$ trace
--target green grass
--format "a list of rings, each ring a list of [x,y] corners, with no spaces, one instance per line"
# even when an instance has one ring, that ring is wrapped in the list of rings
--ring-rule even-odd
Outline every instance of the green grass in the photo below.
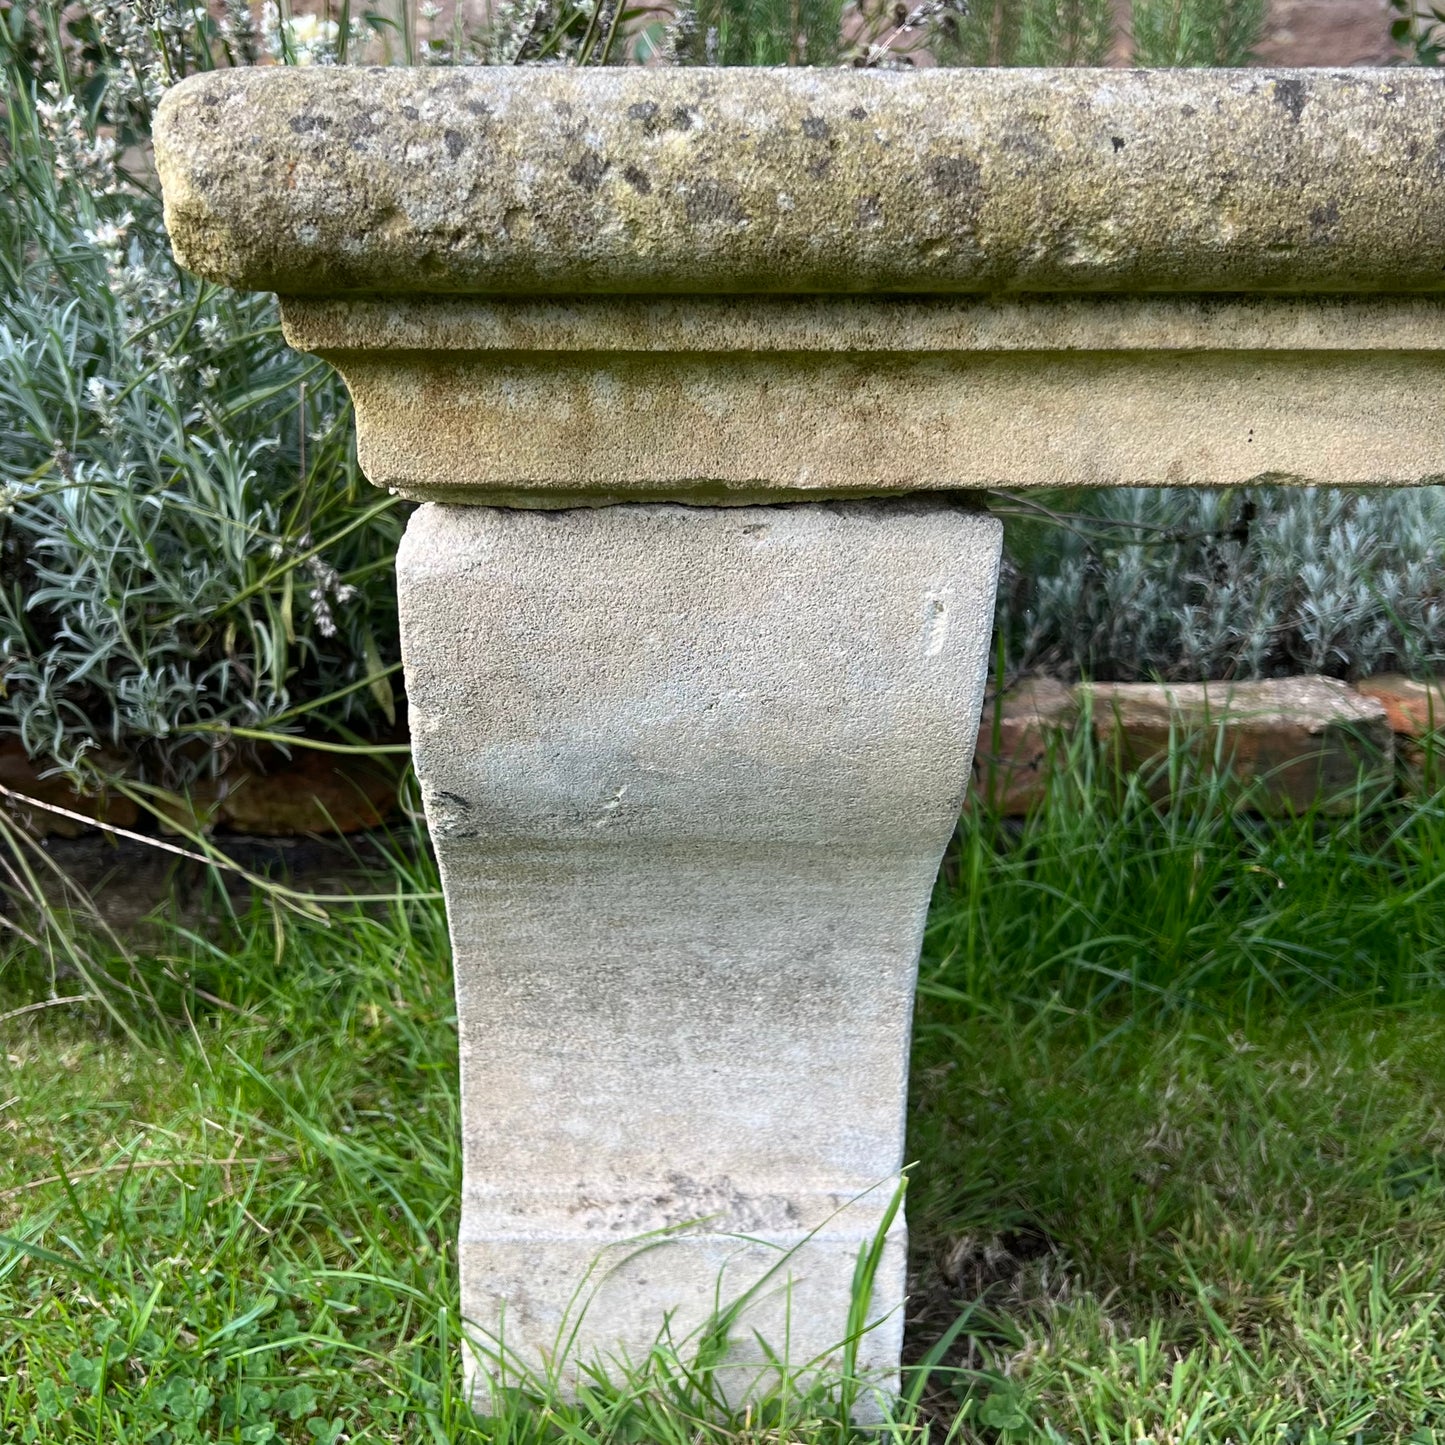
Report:
[[[982,821],[955,844],[934,906],[920,991],[910,1135],[914,1286],[908,1357],[941,1360],[885,1433],[891,1438],[979,1441],[1445,1442],[1445,935],[1445,816],[1439,800],[1367,810],[1335,824],[1234,820],[1207,800],[1160,817],[1137,793],[1112,798],[1086,780],[1022,829]],[[459,1173],[452,1003],[444,926],[435,902],[400,898],[394,906],[334,913],[330,926],[260,909],[223,942],[183,937],[135,965],[158,1005],[123,1005],[138,1043],[93,1005],[40,1009],[0,1021],[0,1439],[74,1441],[832,1441],[849,1434],[825,1400],[804,1394],[740,1418],[709,1410],[706,1380],[664,1352],[577,1404],[510,1402],[495,1422],[473,1422],[461,1401],[453,1240]],[[0,974],[0,1013],[75,987],[17,951]]]

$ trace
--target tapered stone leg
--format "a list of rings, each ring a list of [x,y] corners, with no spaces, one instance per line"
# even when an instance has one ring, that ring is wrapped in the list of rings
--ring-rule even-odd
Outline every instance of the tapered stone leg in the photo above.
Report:
[[[735,1336],[733,1390],[756,1388],[757,1332],[794,1364],[841,1365],[856,1257],[879,1232],[903,1162],[907,1057],[917,958],[930,887],[960,808],[980,712],[1001,534],[993,518],[940,499],[713,508],[652,504],[554,512],[426,505],[412,519],[397,563],[416,761],[447,897],[458,989],[465,1172],[460,1247],[463,1313],[474,1342],[473,1399],[486,1406],[499,1338],[512,1360],[574,1380],[576,1361],[640,1359],[666,1328],[680,1342],[723,1303],[756,1286]],[[897,1374],[905,1287],[902,1215],[886,1236],[858,1359],[883,1384]]]

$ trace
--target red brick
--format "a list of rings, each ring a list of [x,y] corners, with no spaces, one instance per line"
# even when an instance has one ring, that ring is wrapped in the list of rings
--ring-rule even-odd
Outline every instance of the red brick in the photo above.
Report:
[[[1361,695],[1379,702],[1384,708],[1392,730],[1396,735],[1416,739],[1438,731],[1445,731],[1445,684],[1420,682],[1398,674],[1384,674],[1361,681],[1355,688]]]
[[[1071,733],[1078,709],[1072,689],[1049,677],[1036,677],[1024,679],[985,704],[973,765],[973,783],[967,807],[981,801],[1005,816],[1022,816],[1038,805],[1046,795],[1051,758]]]
[[[10,738],[0,741],[0,784],[15,794],[121,827],[134,828],[139,811],[128,798],[114,794],[77,794],[63,776],[42,777],[40,768],[29,758],[19,739]],[[15,799],[0,797],[9,814],[36,836],[78,837],[87,831],[87,824]]]
[[[1295,813],[1317,805],[1325,812],[1349,812],[1357,783],[1363,775],[1368,786],[1380,787],[1392,777],[1393,737],[1383,705],[1330,678],[1310,676],[1265,682],[1162,685],[1146,684],[1096,684],[1091,687],[1094,732],[1106,756],[1124,772],[1143,772],[1153,797],[1168,798],[1171,785],[1167,763],[1172,735],[1188,760],[1186,775],[1195,780],[1214,776],[1217,758],[1228,778],[1247,791],[1249,805],[1265,813]]]
[[[233,832],[264,836],[298,836],[307,834],[354,833],[379,827],[397,804],[397,778],[394,770],[364,757],[298,749],[293,761],[269,773],[241,773],[223,778],[224,788],[217,800],[217,823]]]

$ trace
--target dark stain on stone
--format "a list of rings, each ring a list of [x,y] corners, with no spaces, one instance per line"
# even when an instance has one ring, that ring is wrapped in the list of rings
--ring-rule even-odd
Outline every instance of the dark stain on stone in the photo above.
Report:
[[[863,121],[867,119],[867,111],[862,105],[856,105],[847,112],[849,118],[856,121]]]
[[[289,122],[290,129],[297,134],[329,130],[329,122],[323,117],[306,114],[292,116]]]
[[[201,103],[207,107],[214,107],[220,103],[220,98],[214,94],[207,93],[201,97]]]
[[[806,165],[806,172],[813,180],[823,180],[828,174],[832,165],[832,159],[831,154],[817,158]]]
[[[811,114],[803,118],[802,125],[803,134],[810,139],[826,140],[830,133],[830,129],[825,119],[819,116]]]
[[[468,142],[464,135],[456,129],[448,128],[444,133],[443,139],[446,150],[451,159],[456,160],[467,147]]]
[[[963,157],[943,157],[931,161],[927,168],[928,180],[934,190],[951,200],[972,196],[977,190],[980,178],[980,168],[977,162]]]
[[[370,115],[358,114],[349,118],[345,126],[345,133],[351,143],[351,148],[356,151],[365,149],[367,141],[376,134],[380,129]]]
[[[1026,127],[1007,130],[1000,134],[998,141],[1000,150],[1032,161],[1044,158],[1048,153],[1049,147],[1044,138],[1033,128]]]
[[[399,107],[401,115],[406,119],[413,122],[419,120],[419,113],[416,107],[409,105],[403,105]]]
[[[690,131],[695,123],[692,111],[686,105],[679,105],[673,111],[670,122],[671,128],[682,131]]]
[[[1185,104],[1180,107],[1180,113],[1182,117],[1186,119],[1191,118],[1197,113],[1195,107],[1191,105]]]
[[[1113,150],[1116,154],[1125,148],[1125,142],[1124,138],[1117,136],[1112,136],[1111,141]]]
[[[1289,113],[1293,123],[1298,124],[1308,98],[1304,81],[1297,77],[1282,77],[1274,81],[1273,95],[1274,101]]]
[[[649,177],[634,164],[627,164],[623,171],[623,177],[639,194],[646,195],[650,194],[652,190],[652,184]]]
[[[656,102],[647,101],[634,103],[628,107],[627,114],[628,118],[641,124],[646,135],[653,136],[659,128],[658,123],[659,107]]]
[[[609,162],[595,152],[588,151],[568,169],[568,177],[586,192],[591,193],[596,191],[610,166]]]
[[[883,212],[880,197],[875,194],[860,198],[857,203],[855,215],[855,224],[858,229],[869,229],[882,224]]]
[[[704,179],[694,184],[685,201],[686,218],[690,223],[719,222],[737,225],[745,224],[747,218],[736,193],[730,188],[715,180]]]
[[[481,118],[491,117],[492,112],[490,106],[483,101],[473,98],[464,102],[464,108],[470,113]]]
[[[1310,211],[1309,218],[1312,238],[1316,240],[1327,240],[1338,225],[1340,214],[1339,203],[1334,199],[1316,206]]]

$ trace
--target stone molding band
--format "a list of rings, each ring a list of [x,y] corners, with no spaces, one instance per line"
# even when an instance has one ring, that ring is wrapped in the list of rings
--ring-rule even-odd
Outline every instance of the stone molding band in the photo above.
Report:
[[[599,505],[639,498],[725,505],[938,490],[1136,485],[1419,484],[1445,480],[1445,452],[1419,417],[1423,399],[1445,390],[1445,303],[1431,298],[932,298],[623,298],[571,303],[432,298],[321,301],[286,297],[282,304],[289,340],[328,359],[344,376],[356,402],[359,456],[370,479],[412,499],[532,507]]]
[[[1308,298],[1174,297],[771,297],[603,298],[584,301],[508,300],[466,297],[322,299],[287,296],[281,300],[286,340],[303,351],[650,352],[856,352],[1373,351],[1445,352],[1445,297]]]

